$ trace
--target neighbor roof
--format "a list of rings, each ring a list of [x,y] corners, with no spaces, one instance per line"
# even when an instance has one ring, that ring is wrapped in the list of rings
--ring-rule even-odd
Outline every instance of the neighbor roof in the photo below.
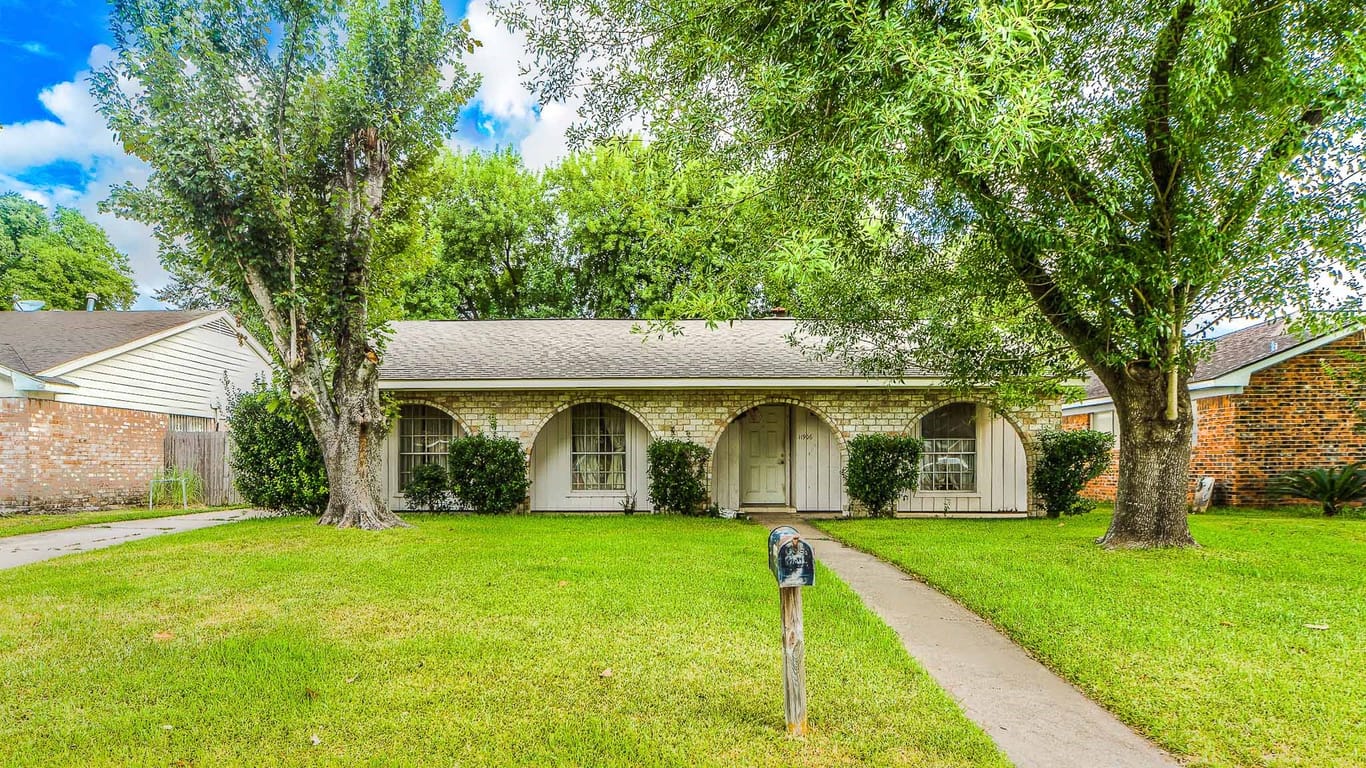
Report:
[[[1302,345],[1311,346],[1311,343],[1329,334],[1297,334],[1289,331],[1287,321],[1275,319],[1222,335],[1213,340],[1213,351],[1198,364],[1190,380],[1191,384],[1212,380]],[[1109,398],[1108,391],[1094,374],[1087,380],[1086,388],[1086,399]]]
[[[642,322],[630,320],[563,320],[423,321],[396,322],[382,362],[381,380],[484,380],[579,379],[854,378],[858,376],[835,361],[819,360],[788,340],[796,330],[795,321],[784,319],[744,320],[709,329],[703,321],[680,321],[681,335],[633,333]]]
[[[28,375],[36,375],[60,365],[154,335],[194,321],[214,312],[208,311],[40,311],[32,312],[0,311],[0,365]]]

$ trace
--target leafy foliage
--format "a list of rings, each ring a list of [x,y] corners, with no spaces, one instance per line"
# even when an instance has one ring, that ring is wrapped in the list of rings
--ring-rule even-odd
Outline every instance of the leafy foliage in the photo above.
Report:
[[[914,491],[918,487],[920,460],[923,444],[918,438],[896,434],[867,434],[854,437],[849,443],[849,460],[844,472],[846,488],[850,498],[864,504],[871,517],[892,517],[896,501],[902,493]]]
[[[754,177],[781,202],[792,235],[767,257],[792,262],[807,307],[818,307],[838,352],[899,367],[947,369],[962,385],[1013,382],[1021,394],[1050,394],[1049,380],[1088,366],[1103,380],[1131,429],[1121,466],[1161,450],[1162,482],[1121,494],[1106,545],[1190,544],[1182,496],[1191,419],[1186,381],[1206,346],[1203,332],[1226,318],[1294,313],[1306,323],[1332,322],[1316,309],[1358,308],[1366,256],[1366,181],[1360,148],[1366,137],[1366,49],[1360,42],[1366,7],[1355,0],[1099,2],[853,4],[831,0],[788,6],[684,0],[504,0],[503,18],[526,32],[540,62],[540,93],[565,96],[587,81],[584,134],[603,135],[634,118],[648,123],[655,144],[681,158],[708,157]],[[736,316],[747,300],[719,281],[692,304],[702,315]],[[1121,471],[1120,486],[1148,481]],[[843,287],[827,305],[824,287]]]
[[[169,269],[203,277],[206,285],[235,297],[237,307],[261,325],[295,399],[328,460],[332,504],[324,520],[340,525],[381,529],[401,522],[383,507],[375,474],[385,420],[377,387],[383,323],[396,313],[398,283],[417,237],[412,190],[436,155],[474,84],[457,58],[474,47],[466,26],[451,25],[439,0],[308,0],[280,3],[269,0],[114,0],[110,19],[116,56],[92,78],[95,100],[125,148],[152,168],[146,185],[117,187],[110,204],[117,213],[153,225]]]
[[[329,485],[321,451],[304,418],[283,392],[259,383],[250,390],[229,392],[228,425],[233,445],[230,459],[238,491],[248,504],[273,511],[292,514],[321,514],[329,500]]]
[[[1104,473],[1111,461],[1115,437],[1111,434],[1088,429],[1074,430],[1052,429],[1044,432],[1039,439],[1040,454],[1032,478],[1035,490],[1042,500],[1047,515],[1052,518],[1089,512],[1095,505],[1080,496],[1080,492],[1087,483]]]
[[[647,471],[649,479],[649,501],[658,512],[699,516],[706,514],[706,505],[709,495],[706,484],[707,463],[710,458],[710,451],[703,446],[684,440],[662,439],[651,442],[647,449]]]
[[[448,457],[451,491],[461,507],[480,514],[499,514],[513,511],[526,500],[530,482],[528,477],[526,457],[520,444],[515,438],[494,436],[482,432],[452,439],[448,445]]]
[[[1301,498],[1320,503],[1325,516],[1335,516],[1341,512],[1344,504],[1366,500],[1366,465],[1359,462],[1335,468],[1295,470],[1273,479],[1268,486],[1268,491],[1275,496]]]
[[[74,209],[59,207],[50,216],[45,208],[14,193],[0,195],[0,309],[10,309],[11,298],[43,300],[50,310],[83,310],[86,306],[86,293],[93,292],[97,297],[97,309],[128,309],[136,298],[130,267],[126,256],[112,245],[103,229]]]
[[[414,467],[411,478],[402,490],[402,494],[411,506],[419,510],[438,512],[449,511],[454,508],[454,500],[451,490],[450,474],[445,466],[435,463],[427,463]]]

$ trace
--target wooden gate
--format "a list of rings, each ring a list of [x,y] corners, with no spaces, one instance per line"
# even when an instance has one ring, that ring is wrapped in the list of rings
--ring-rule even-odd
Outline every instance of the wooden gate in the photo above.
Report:
[[[229,461],[230,443],[227,432],[192,432],[168,431],[164,443],[166,467],[192,471],[201,479],[203,490],[203,501],[206,505],[219,506],[242,503],[234,484],[234,478]]]

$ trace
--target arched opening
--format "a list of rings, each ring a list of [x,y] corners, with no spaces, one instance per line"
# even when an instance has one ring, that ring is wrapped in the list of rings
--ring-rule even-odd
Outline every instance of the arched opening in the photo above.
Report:
[[[951,402],[934,408],[918,418],[912,429],[924,442],[918,491],[902,497],[897,511],[940,513],[1025,512],[1028,508],[1028,459],[1022,439],[1012,422],[985,405],[968,402]]]
[[[750,407],[736,415],[725,427],[715,445],[712,458],[712,492],[715,503],[724,508],[791,508],[801,512],[839,512],[846,506],[843,484],[843,446],[833,427],[813,410],[794,403],[770,402]]]
[[[639,419],[618,405],[602,402],[582,402],[559,411],[546,422],[535,437],[531,457],[531,510],[536,511],[621,511],[628,506],[642,510],[649,509],[645,459],[650,433]]]
[[[467,433],[462,424],[449,413],[433,405],[425,403],[403,403],[399,408],[397,423],[394,427],[392,445],[389,464],[392,468],[386,481],[392,506],[397,509],[406,508],[401,493],[410,480],[415,469],[425,464],[436,464],[446,468],[449,442]]]

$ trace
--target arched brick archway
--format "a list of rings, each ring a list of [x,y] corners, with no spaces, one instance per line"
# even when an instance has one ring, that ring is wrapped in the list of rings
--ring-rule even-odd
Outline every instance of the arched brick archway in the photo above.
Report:
[[[623,401],[609,396],[595,395],[586,395],[558,403],[537,422],[530,435],[529,443],[524,444],[524,449],[530,454],[537,438],[553,418],[577,405],[596,403],[614,406],[621,409],[634,418],[643,426],[652,439],[657,437],[658,433],[651,423],[638,409]]]
[[[919,435],[921,423],[926,416],[943,407],[959,403],[969,404],[985,410],[989,417],[989,422],[999,418],[1009,426],[1011,432],[1019,441],[1025,462],[1024,492],[1027,508],[1031,510],[1037,509],[1037,501],[1034,497],[1033,474],[1037,459],[1037,441],[1034,433],[1024,428],[1017,414],[983,401],[962,397],[946,397],[929,403],[919,408],[907,424],[905,430],[906,434]]]
[[[844,507],[842,471],[848,460],[847,435],[826,410],[802,398],[785,395],[765,395],[752,398],[727,411],[724,420],[720,420],[706,442],[714,461],[709,462],[707,482],[715,503],[725,506],[744,506],[746,497],[744,476],[744,432],[737,429],[737,422],[752,410],[765,406],[785,406],[789,409],[787,439],[782,462],[787,464],[786,505],[802,511],[840,511]],[[803,439],[815,439],[811,443],[799,441]],[[753,498],[751,504],[762,503]]]

